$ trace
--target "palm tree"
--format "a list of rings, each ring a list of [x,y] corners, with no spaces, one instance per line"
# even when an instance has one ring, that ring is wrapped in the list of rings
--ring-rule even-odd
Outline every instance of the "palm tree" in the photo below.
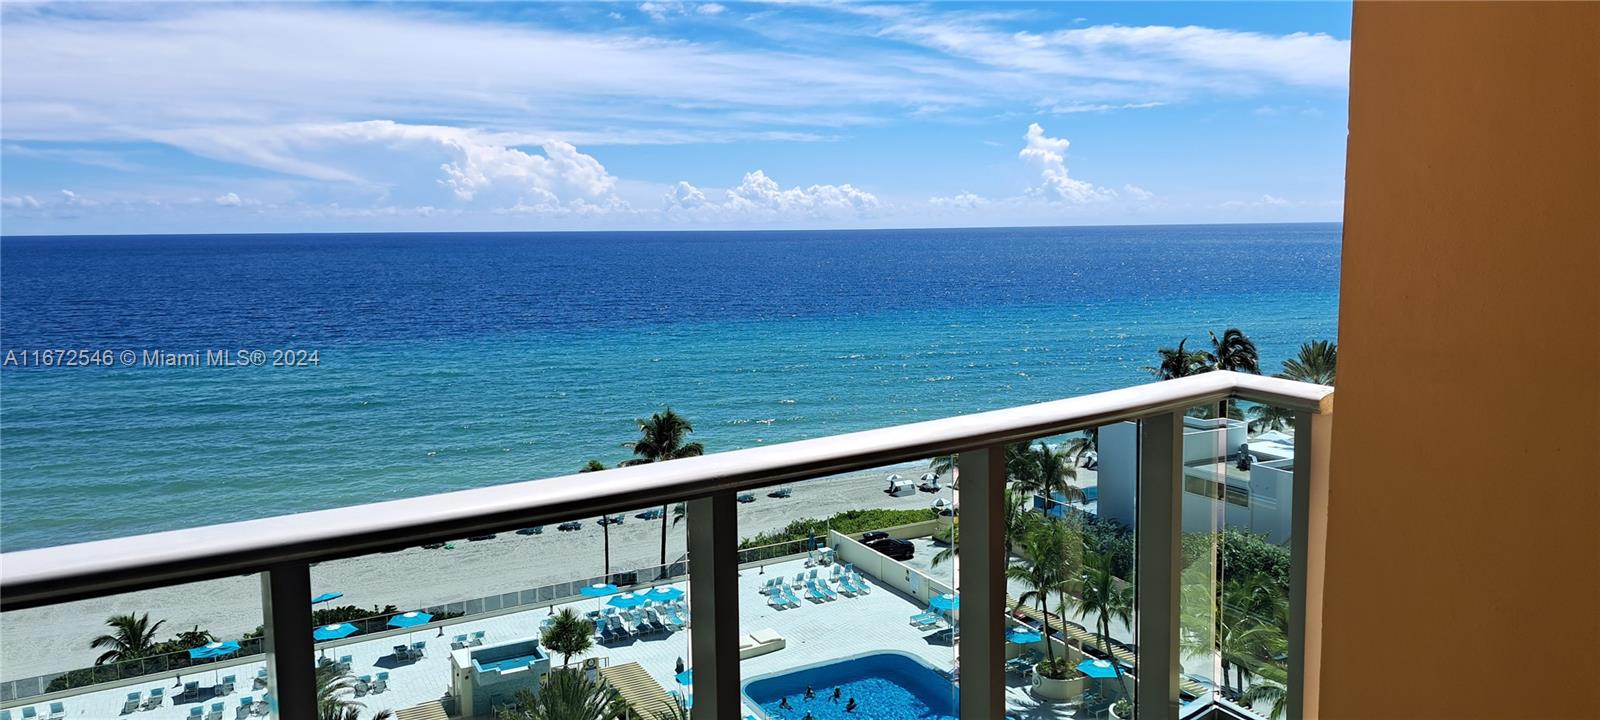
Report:
[[[623,444],[638,456],[620,463],[625,466],[644,464],[703,455],[704,448],[700,442],[684,443],[685,436],[694,430],[690,422],[668,407],[646,419],[636,420],[642,437],[639,441]],[[668,529],[667,506],[663,504],[660,546],[660,563],[664,566],[667,561],[667,535]]]
[[[608,583],[610,578],[609,561],[609,516],[603,516],[602,528],[603,534],[603,571]],[[582,473],[601,471],[607,469],[599,459],[591,459],[578,471]]]
[[[593,645],[594,624],[580,616],[570,607],[565,607],[554,615],[550,623],[541,634],[541,643],[552,651],[562,655],[564,668],[568,666],[571,656],[583,654],[591,649]]]
[[[1237,328],[1227,328],[1220,339],[1215,333],[1209,333],[1213,350],[1207,354],[1213,369],[1260,375],[1259,357],[1256,345]],[[1218,417],[1228,417],[1228,400],[1219,401]]]
[[[1021,540],[1026,558],[1007,568],[1006,577],[1029,588],[1018,598],[1018,608],[1032,601],[1036,602],[1043,618],[1045,638],[1050,638],[1051,631],[1048,605],[1051,592],[1065,597],[1072,588],[1072,579],[1068,564],[1073,548],[1081,547],[1081,540],[1070,524],[1061,522],[1046,522],[1038,525]],[[1053,642],[1046,642],[1049,665],[1054,666]]]
[[[200,630],[196,624],[190,631],[184,631],[178,634],[175,638],[176,642],[186,648],[196,647],[216,641],[217,639],[213,634],[208,631]]]
[[[1256,433],[1287,428],[1292,426],[1294,419],[1294,411],[1280,406],[1266,405],[1256,405],[1250,408],[1249,413],[1252,419],[1249,425],[1250,432]]]
[[[1261,668],[1257,679],[1240,696],[1240,703],[1253,708],[1257,703],[1269,703],[1270,707],[1267,716],[1273,720],[1282,717],[1286,709],[1288,696],[1287,689],[1287,673],[1281,668],[1275,665],[1266,665]]]
[[[318,664],[315,673],[317,692],[318,720],[358,720],[365,708],[364,704],[353,699],[357,680],[353,675],[342,670],[340,664]],[[383,710],[374,715],[370,720],[388,720],[393,717],[391,711]]]
[[[1082,466],[1084,457],[1089,454],[1098,452],[1098,427],[1092,427],[1084,430],[1077,436],[1067,442],[1067,453],[1073,457],[1074,466]]]
[[[1023,540],[1038,522],[1038,515],[1028,511],[1028,498],[1026,493],[1019,488],[1008,486],[1003,491],[1005,510],[1004,522],[1005,526],[1004,544],[1007,556],[1013,555],[1015,547]]]
[[[1317,340],[1309,342],[1302,343],[1295,358],[1283,361],[1283,370],[1278,377],[1300,381],[1332,386],[1335,382],[1337,345],[1327,340]]]
[[[1203,373],[1211,369],[1208,362],[1210,355],[1203,351],[1185,350],[1186,337],[1174,348],[1163,347],[1157,350],[1161,362],[1156,366],[1148,366],[1141,369],[1154,375],[1160,380],[1170,380]]]
[[[513,706],[499,710],[499,720],[607,720],[627,713],[627,708],[619,693],[602,679],[590,679],[586,673],[565,669],[547,673],[537,695],[525,688],[517,691]]]
[[[941,537],[936,539],[948,542],[948,547],[942,549],[931,558],[930,567],[937,567],[955,558],[959,551],[959,525],[952,525],[949,530],[948,538]]]
[[[1220,595],[1215,640],[1223,671],[1223,685],[1233,689],[1236,694],[1242,694],[1245,680],[1255,669],[1267,664],[1263,659],[1287,647],[1283,629],[1287,618],[1287,598],[1282,592],[1276,591],[1264,576],[1257,576],[1225,582]]]
[[[155,642],[155,632],[166,620],[157,621],[151,624],[148,611],[137,618],[132,614],[112,615],[104,623],[113,629],[112,633],[98,636],[89,643],[92,649],[109,648],[95,660],[95,665],[102,665],[108,662],[118,662],[138,658],[148,653]]]
[[[957,454],[935,456],[930,462],[929,467],[931,471],[938,475],[948,475],[951,479],[950,483],[952,487],[957,487],[959,478],[959,459]]]
[[[689,720],[690,714],[685,698],[681,694],[672,696],[670,700],[662,703],[663,707],[654,711],[650,716],[650,720]]]
[[[1117,661],[1111,651],[1109,629],[1111,620],[1117,620],[1126,626],[1132,623],[1133,601],[1133,589],[1114,576],[1109,555],[1091,552],[1084,565],[1078,607],[1078,618],[1083,619],[1090,615],[1096,616],[1096,625],[1104,654],[1111,660],[1114,671],[1126,690],[1126,682],[1122,675],[1121,663]]]
[[[1056,502],[1055,495],[1059,493],[1067,502],[1081,502],[1087,499],[1083,491],[1066,481],[1077,478],[1073,461],[1066,452],[1059,452],[1047,444],[1041,442],[1033,445],[1014,445],[1008,447],[1008,473],[1018,488],[1044,496],[1046,515]],[[1016,452],[1009,452],[1009,447],[1022,448]]]

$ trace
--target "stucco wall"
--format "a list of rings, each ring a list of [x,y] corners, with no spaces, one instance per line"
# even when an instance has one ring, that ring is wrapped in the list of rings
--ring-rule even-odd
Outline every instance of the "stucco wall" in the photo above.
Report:
[[[1338,374],[1321,609],[1321,648],[1314,708],[1322,718],[1593,718],[1600,714],[1595,681],[1600,674],[1600,388],[1600,163],[1600,3],[1356,3],[1354,20]],[[1492,647],[1514,661],[1485,663],[1485,650]],[[1533,684],[1510,679],[1524,670],[1538,674]]]

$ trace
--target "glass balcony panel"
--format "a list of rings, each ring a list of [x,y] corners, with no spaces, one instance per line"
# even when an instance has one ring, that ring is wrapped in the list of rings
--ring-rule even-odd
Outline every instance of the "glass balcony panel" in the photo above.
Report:
[[[1219,698],[1265,718],[1282,718],[1287,687],[1288,623],[1294,452],[1292,412],[1255,403],[1229,402],[1226,423],[1216,420],[1218,408],[1194,408],[1186,422],[1183,509],[1182,638],[1185,686],[1203,700]]]
[[[956,473],[945,458],[770,487],[740,495],[738,511],[741,546],[740,617],[743,714],[769,719],[881,717],[890,712],[901,715],[920,707],[918,718],[956,717],[958,672],[957,651],[961,613],[957,589]]]
[[[263,665],[261,640],[254,632],[262,622],[261,576],[253,574],[153,589],[0,614],[0,704],[20,719],[30,708],[40,719],[59,714],[66,717],[113,718],[128,712],[152,711],[144,717],[184,717],[195,707],[202,707],[202,718],[214,702],[230,705],[239,697],[256,693],[251,680]]]

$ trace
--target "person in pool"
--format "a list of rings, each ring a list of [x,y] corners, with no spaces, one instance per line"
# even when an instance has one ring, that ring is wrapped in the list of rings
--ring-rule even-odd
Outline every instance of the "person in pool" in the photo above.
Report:
[[[814,699],[816,696],[814,689],[811,685],[808,684],[804,692],[804,699],[809,700]]]
[[[858,706],[856,699],[854,697],[850,697],[846,705],[845,710],[848,713],[854,713]]]
[[[808,710],[803,719],[804,720],[814,720],[812,713]]]
[[[779,705],[779,709],[788,710],[792,710],[792,706],[789,702],[786,696],[781,699]]]
[[[837,687],[833,690],[831,698],[831,702],[837,703],[841,700],[842,688]]]

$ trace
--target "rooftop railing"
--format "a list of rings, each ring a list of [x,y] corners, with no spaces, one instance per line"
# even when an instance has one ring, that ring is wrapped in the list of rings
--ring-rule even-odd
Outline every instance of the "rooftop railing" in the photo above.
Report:
[[[1234,399],[1292,409],[1296,417],[1292,553],[1294,572],[1290,589],[1289,718],[1298,718],[1307,591],[1307,554],[1317,543],[1311,498],[1325,495],[1327,442],[1331,429],[1332,388],[1255,375],[1212,373],[1038,404],[659,463],[270,518],[0,554],[0,610],[10,611],[229,576],[261,574],[264,640],[274,718],[303,718],[317,715],[309,565],[320,562],[650,506],[685,502],[689,555],[691,653],[696,662],[694,718],[739,718],[740,710],[738,607],[736,581],[739,559],[735,497],[744,491],[943,455],[960,454],[962,541],[958,581],[962,596],[960,715],[972,718],[1004,717],[1005,562],[1003,532],[1004,447],[1011,443],[1129,420],[1140,421],[1137,522],[1137,701],[1142,717],[1178,717],[1180,679],[1178,605],[1184,410]]]

